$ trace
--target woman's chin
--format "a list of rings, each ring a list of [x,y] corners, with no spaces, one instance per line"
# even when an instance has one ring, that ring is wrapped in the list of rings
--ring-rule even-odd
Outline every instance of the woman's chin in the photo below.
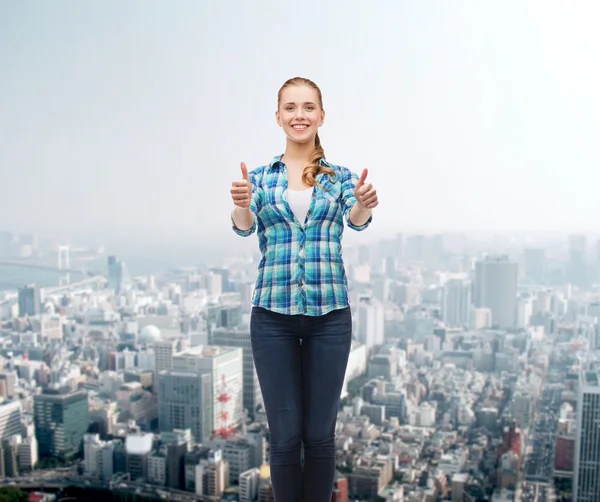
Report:
[[[315,137],[315,133],[311,131],[307,132],[300,133],[293,131],[287,134],[287,138],[291,141],[300,144],[314,143]]]

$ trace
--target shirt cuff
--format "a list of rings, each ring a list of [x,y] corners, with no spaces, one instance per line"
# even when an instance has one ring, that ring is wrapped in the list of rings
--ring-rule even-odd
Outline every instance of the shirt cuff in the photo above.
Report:
[[[356,231],[360,231],[364,230],[369,226],[372,221],[373,217],[373,213],[372,210],[368,220],[363,224],[359,226],[355,225],[351,221],[350,215],[351,211],[348,211],[346,218],[347,223],[348,227]]]
[[[253,224],[251,228],[246,230],[242,230],[237,227],[233,218],[233,215],[230,216],[232,228],[235,233],[240,236],[245,237],[249,236],[255,232],[257,226],[256,217],[253,212]]]

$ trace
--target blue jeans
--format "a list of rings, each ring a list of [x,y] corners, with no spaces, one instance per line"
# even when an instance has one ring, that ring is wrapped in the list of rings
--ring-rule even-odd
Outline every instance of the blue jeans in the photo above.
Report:
[[[251,316],[250,331],[254,361],[262,393],[271,437],[270,448],[271,477],[275,502],[331,502],[335,471],[335,428],[341,393],[351,345],[352,333],[351,311],[349,307],[331,312],[322,316],[285,315],[254,307]],[[301,450],[304,446],[304,469],[301,463]]]

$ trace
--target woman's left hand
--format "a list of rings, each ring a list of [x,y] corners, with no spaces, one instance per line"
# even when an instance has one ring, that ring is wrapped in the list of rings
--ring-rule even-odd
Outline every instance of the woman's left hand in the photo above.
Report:
[[[360,207],[366,209],[371,209],[375,208],[378,204],[378,200],[376,191],[373,187],[371,183],[365,184],[366,179],[368,174],[368,170],[364,169],[361,175],[359,180],[355,186],[354,195]]]

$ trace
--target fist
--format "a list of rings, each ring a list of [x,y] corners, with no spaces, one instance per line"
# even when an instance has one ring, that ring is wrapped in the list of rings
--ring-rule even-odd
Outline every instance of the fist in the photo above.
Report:
[[[378,204],[378,200],[376,191],[370,183],[368,184],[365,183],[367,178],[368,170],[364,169],[361,175],[359,180],[355,186],[354,195],[360,207],[366,209],[371,209],[375,208]]]
[[[252,195],[252,185],[249,179],[246,164],[242,162],[241,167],[242,179],[238,181],[234,181],[230,191],[234,205],[243,209],[249,209]]]

